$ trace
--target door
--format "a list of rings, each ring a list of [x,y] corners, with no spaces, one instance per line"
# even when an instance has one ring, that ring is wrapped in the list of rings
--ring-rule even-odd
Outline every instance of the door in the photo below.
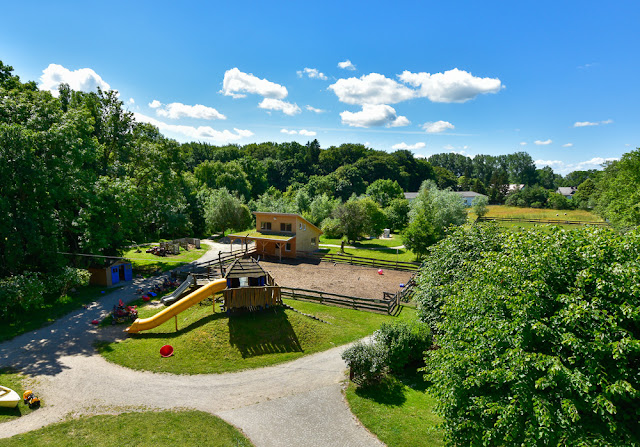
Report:
[[[130,264],[125,264],[124,269],[124,277],[125,281],[129,281],[132,280],[132,265]]]
[[[111,267],[111,273],[112,285],[118,283],[120,279],[119,276],[119,267],[117,266],[113,267]]]

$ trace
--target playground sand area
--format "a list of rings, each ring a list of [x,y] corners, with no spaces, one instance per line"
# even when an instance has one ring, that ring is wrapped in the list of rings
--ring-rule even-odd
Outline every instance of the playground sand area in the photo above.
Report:
[[[315,290],[343,295],[379,299],[383,298],[383,292],[395,293],[400,289],[399,285],[407,283],[412,275],[411,272],[398,271],[383,269],[383,275],[378,274],[378,269],[374,268],[327,262],[311,263],[284,260],[280,263],[261,261],[261,265],[275,280],[278,285],[286,287]]]

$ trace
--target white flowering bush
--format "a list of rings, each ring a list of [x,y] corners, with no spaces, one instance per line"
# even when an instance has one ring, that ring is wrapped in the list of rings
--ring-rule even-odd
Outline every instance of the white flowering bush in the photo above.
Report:
[[[65,267],[59,275],[52,276],[48,283],[51,291],[55,294],[54,299],[67,295],[67,294],[71,288],[88,285],[91,274],[87,270],[70,267]]]
[[[0,279],[0,319],[4,319],[22,311],[26,311],[40,307],[43,303],[43,296],[45,289],[45,285],[36,272],[25,272],[21,275],[16,275]]]

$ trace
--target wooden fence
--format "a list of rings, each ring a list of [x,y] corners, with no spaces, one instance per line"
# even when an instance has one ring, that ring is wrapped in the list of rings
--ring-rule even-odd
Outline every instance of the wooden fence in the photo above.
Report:
[[[547,224],[558,224],[581,225],[609,226],[608,222],[577,221],[575,220],[549,219],[520,218],[503,217],[479,217],[475,220],[478,222],[488,221],[511,222],[525,222]]]
[[[420,265],[419,263],[413,262],[386,260],[365,257],[355,256],[347,254],[337,253],[317,253],[308,253],[307,256],[329,262],[341,263],[378,268],[384,268],[403,271],[417,271]]]
[[[262,307],[280,305],[282,304],[281,293],[281,288],[277,286],[260,286],[256,287],[245,287],[223,290],[224,300],[224,306],[225,310],[230,310],[243,308],[246,309],[252,309]]]
[[[308,301],[348,308],[392,315],[399,309],[399,297],[397,293],[395,295],[390,293],[384,292],[383,299],[377,299],[348,296],[314,290],[281,287],[281,296],[284,298],[289,298],[297,300]]]

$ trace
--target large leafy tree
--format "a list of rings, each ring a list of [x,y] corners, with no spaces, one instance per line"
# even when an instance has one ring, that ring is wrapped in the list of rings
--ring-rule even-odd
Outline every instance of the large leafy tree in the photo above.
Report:
[[[425,263],[420,286],[421,305],[439,334],[436,341],[439,349],[427,352],[427,379],[433,383],[431,390],[438,399],[448,440],[453,445],[588,445],[627,446],[640,444],[639,408],[640,404],[640,327],[638,318],[640,306],[640,233],[635,231],[622,235],[608,229],[586,228],[568,231],[555,228],[493,235],[478,228],[476,237],[470,237],[469,230],[460,230],[451,243],[448,238],[432,250],[433,262]]]
[[[621,160],[608,163],[603,172],[597,177],[597,199],[596,212],[607,219],[614,225],[619,228],[637,227],[640,223],[640,148],[623,155]]]
[[[204,212],[207,229],[212,232],[219,232],[224,234],[227,229],[237,230],[243,230],[250,226],[252,220],[250,211],[247,206],[243,204],[241,200],[231,193],[225,188],[207,191],[205,194],[204,204]]]
[[[386,179],[378,179],[369,185],[366,190],[366,195],[369,196],[382,207],[384,208],[388,206],[392,200],[404,198],[403,191],[398,182]]]

